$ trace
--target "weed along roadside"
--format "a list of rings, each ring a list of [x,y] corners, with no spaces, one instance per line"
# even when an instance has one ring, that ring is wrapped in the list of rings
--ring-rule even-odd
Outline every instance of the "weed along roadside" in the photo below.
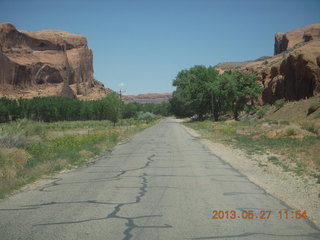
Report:
[[[245,151],[248,156],[254,159],[257,156],[265,156],[266,161],[282,168],[282,171],[291,172],[298,176],[311,176],[316,178],[316,182],[320,184],[320,161],[318,152],[320,144],[320,138],[315,134],[304,129],[303,125],[290,125],[289,121],[259,120],[260,121],[241,122],[236,121],[214,122],[209,121],[185,123],[185,125],[198,131],[201,135],[210,140],[230,145],[235,148],[239,148]],[[262,168],[266,164],[262,161],[259,161]]]
[[[111,149],[120,142],[149,127],[156,123],[158,120],[152,120],[145,121],[130,119],[124,119],[121,124],[114,126],[112,122],[106,120],[102,121],[83,121],[61,122],[48,123],[25,120],[20,120],[13,122],[0,124],[0,199],[15,191],[27,184],[35,181],[45,175],[50,175],[65,169],[81,166],[89,160]]]

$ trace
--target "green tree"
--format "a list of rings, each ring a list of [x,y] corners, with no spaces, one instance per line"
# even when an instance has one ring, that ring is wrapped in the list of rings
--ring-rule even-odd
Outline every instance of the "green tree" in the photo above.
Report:
[[[181,97],[181,91],[177,90],[173,93],[173,94],[171,99],[169,100],[170,108],[170,112],[174,114],[175,116],[180,117],[189,117],[193,115],[193,114],[187,101],[182,95]]]
[[[183,70],[179,72],[177,76],[173,82],[173,84],[177,89],[176,91],[180,93],[175,96],[178,96],[186,101],[186,105],[188,105],[193,113],[198,115],[199,119],[203,119],[203,117],[209,110],[210,106],[207,88],[210,80],[210,75],[206,66],[198,65],[193,67],[188,70]]]
[[[140,109],[142,108],[140,104],[132,102],[129,103],[125,104],[124,104],[122,108],[122,117],[125,119],[137,117],[137,113],[142,110]]]
[[[112,93],[106,96],[102,101],[105,107],[106,107],[107,119],[113,122],[114,124],[114,125],[119,121],[120,117],[120,112],[121,102],[117,93]]]
[[[1,98],[0,101],[0,122],[5,122],[9,121],[9,113],[10,115],[9,111],[8,107],[7,107],[10,100],[6,98]]]
[[[206,84],[207,93],[210,99],[210,101],[209,99],[210,105],[211,113],[215,121],[218,121],[221,113],[224,109],[224,95],[221,86],[221,79],[217,70],[213,67],[208,67],[207,70],[207,74],[208,80]]]
[[[241,71],[235,70],[227,71],[221,75],[221,83],[220,88],[224,96],[229,109],[232,111],[234,119],[238,120],[239,115],[240,111],[244,111],[243,110],[248,101],[254,102],[252,101],[257,98],[262,91],[259,85],[256,81],[256,76],[253,74],[246,74]]]

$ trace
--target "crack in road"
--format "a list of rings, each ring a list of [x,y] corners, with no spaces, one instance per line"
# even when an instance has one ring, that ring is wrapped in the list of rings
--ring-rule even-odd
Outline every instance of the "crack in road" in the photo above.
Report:
[[[54,181],[50,183],[43,186],[44,187],[39,188],[39,191],[43,192],[48,188],[60,185],[58,182],[63,180],[63,178],[52,178],[50,179],[55,179]]]
[[[150,164],[150,163],[154,161],[152,158],[155,157],[155,153],[147,158],[148,160],[142,167],[130,169],[119,171],[121,172],[112,177],[107,178],[103,178],[104,182],[105,181],[111,180],[110,181],[116,180],[120,180],[120,177],[128,172],[132,171],[141,170],[148,167]],[[47,184],[40,188],[39,187],[39,191],[44,192],[49,188],[54,187],[59,185],[68,184],[73,184],[71,183],[58,183],[64,179],[62,178],[53,178],[51,179],[56,179],[52,182]],[[100,180],[102,180],[101,178]]]
[[[163,215],[151,215],[136,217],[122,217],[117,215],[121,210],[122,207],[128,205],[140,203],[142,198],[144,197],[147,192],[148,184],[147,177],[146,179],[147,174],[143,172],[143,175],[137,176],[142,179],[142,185],[139,189],[138,196],[137,194],[135,202],[123,203],[119,204],[114,207],[114,211],[109,214],[106,218],[108,219],[113,218],[119,219],[123,219],[127,221],[126,226],[128,227],[122,232],[125,236],[122,240],[127,240],[131,239],[133,235],[131,233],[134,229],[139,228],[170,228],[173,226],[166,224],[162,226],[139,226],[135,224],[134,219],[140,218],[153,217],[160,217]],[[131,171],[141,170],[147,168],[154,161],[155,153],[147,158],[148,160],[145,164],[145,165],[139,168],[128,169],[128,170],[122,171],[116,176],[119,177],[128,172]]]
[[[103,204],[112,205],[116,204],[112,212],[105,217],[92,219],[81,220],[77,221],[61,222],[38,224],[32,226],[43,226],[54,225],[67,224],[82,223],[92,221],[104,220],[109,219],[121,219],[126,221],[125,225],[127,227],[123,232],[124,236],[123,240],[130,240],[133,236],[132,231],[137,228],[170,228],[173,226],[166,224],[159,226],[154,225],[148,226],[140,226],[136,224],[134,220],[143,218],[158,217],[162,217],[162,215],[149,215],[134,217],[124,217],[118,215],[122,207],[126,206],[140,203],[143,198],[147,192],[148,186],[147,173],[143,173],[142,175],[136,176],[141,179],[141,186],[139,187],[139,191],[135,197],[135,201],[123,203],[99,202],[95,200],[82,201],[72,202],[53,202],[40,204],[28,205],[22,207],[38,207],[58,204],[75,203],[84,203]],[[106,179],[111,181],[115,180],[119,180],[125,174],[132,171],[142,170],[148,168],[151,163],[155,161],[154,157],[157,155],[153,154],[147,158],[147,162],[143,166],[136,168],[129,169],[120,171],[117,175]],[[69,183],[58,183],[64,179],[62,178],[56,178],[54,181],[40,188],[39,191],[44,191],[48,188]]]
[[[142,178],[142,185],[139,189],[140,191],[136,197],[136,199],[134,202],[124,203],[119,204],[114,207],[114,211],[109,214],[106,218],[109,219],[113,218],[114,219],[123,219],[127,221],[126,226],[128,227],[122,232],[125,236],[122,240],[127,240],[131,239],[133,235],[131,233],[134,229],[139,228],[170,228],[173,226],[166,224],[162,226],[140,226],[135,224],[134,219],[144,218],[151,217],[160,217],[163,215],[150,215],[135,217],[124,217],[116,215],[121,211],[121,208],[127,205],[135,204],[140,203],[142,198],[144,197],[147,192],[148,184],[147,177],[146,179],[147,173],[142,173],[144,174],[137,177]],[[148,158],[149,162],[144,166],[146,167],[149,165],[152,160]]]

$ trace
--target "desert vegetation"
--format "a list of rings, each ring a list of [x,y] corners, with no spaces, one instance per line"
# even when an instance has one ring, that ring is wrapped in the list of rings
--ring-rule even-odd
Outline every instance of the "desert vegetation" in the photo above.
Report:
[[[243,121],[226,121],[214,122],[210,121],[194,122],[184,123],[188,126],[198,131],[205,137],[213,141],[217,141],[246,151],[248,155],[254,158],[255,155],[267,155],[269,161],[283,168],[284,171],[290,171],[295,173],[300,176],[304,174],[314,176],[320,184],[320,161],[318,152],[318,148],[320,144],[320,139],[317,133],[320,129],[316,129],[316,125],[305,122],[296,123],[287,121],[262,119],[262,120],[245,122]]]
[[[127,138],[151,125],[157,116],[149,112],[150,117],[147,119],[126,119],[115,126],[111,121],[107,120],[95,121],[97,120],[80,121],[40,122],[23,119],[0,124],[0,198],[44,175],[49,175],[63,169],[82,165],[90,159],[94,158],[107,151],[117,144],[118,142]]]

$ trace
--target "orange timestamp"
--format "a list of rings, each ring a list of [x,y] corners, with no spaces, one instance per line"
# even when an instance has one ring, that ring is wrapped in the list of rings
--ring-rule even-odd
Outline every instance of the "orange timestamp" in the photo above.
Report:
[[[274,215],[280,219],[304,219],[308,218],[307,212],[306,210],[300,211],[302,210],[282,210],[278,211],[266,210],[257,211],[251,210],[225,210],[227,211],[221,210],[214,210],[213,212],[212,210],[212,215],[211,219],[269,219]]]

